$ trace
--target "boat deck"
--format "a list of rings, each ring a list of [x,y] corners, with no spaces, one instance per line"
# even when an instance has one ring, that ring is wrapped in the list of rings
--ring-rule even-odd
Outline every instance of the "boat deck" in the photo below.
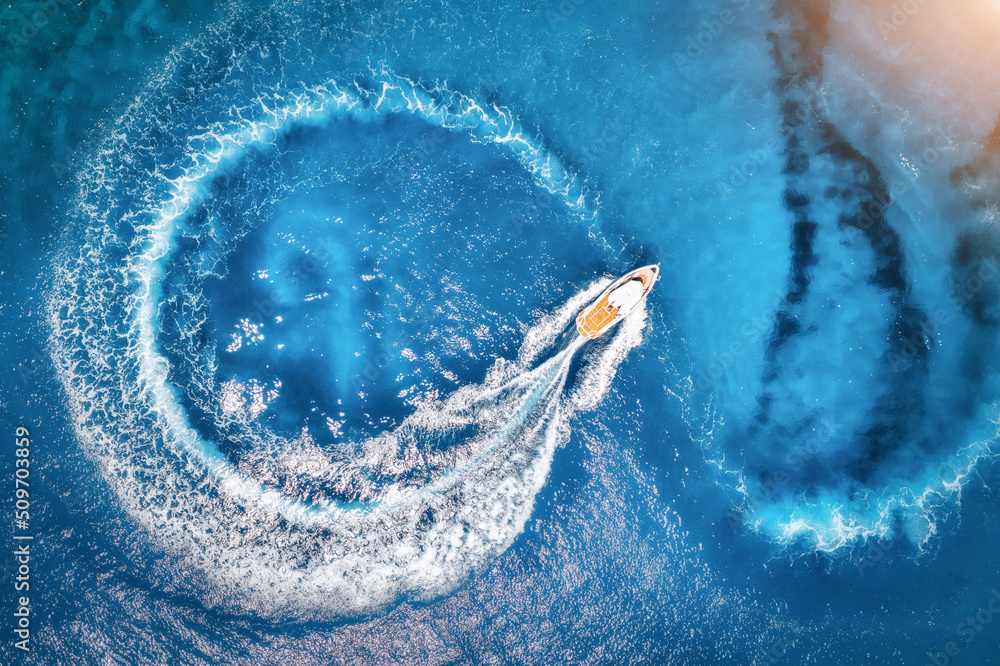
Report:
[[[634,277],[640,277],[644,288],[643,299],[648,294],[658,277],[658,271],[656,265],[637,270],[622,277],[598,299],[596,303],[580,312],[576,319],[577,330],[582,336],[592,339],[598,337],[621,318],[617,308],[610,303],[609,295],[615,289]]]

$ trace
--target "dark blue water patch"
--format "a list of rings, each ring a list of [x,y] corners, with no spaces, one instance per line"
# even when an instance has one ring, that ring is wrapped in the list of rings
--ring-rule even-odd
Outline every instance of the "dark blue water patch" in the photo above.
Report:
[[[162,283],[161,342],[171,365],[171,381],[184,388],[183,406],[204,438],[215,441],[236,461],[255,440],[233,423],[219,424],[211,408],[220,398],[204,385],[204,368],[216,357],[215,387],[234,381],[269,394],[266,410],[254,419],[259,427],[292,439],[305,428],[325,448],[370,437],[398,426],[422,396],[445,397],[463,384],[480,382],[497,357],[514,358],[525,327],[593,278],[600,254],[587,230],[556,198],[536,185],[522,166],[498,148],[401,114],[375,120],[340,119],[325,126],[297,126],[278,137],[274,154],[256,151],[211,182],[208,200],[185,220]],[[429,447],[449,447],[468,433],[437,437]],[[191,290],[204,283],[204,300]]]
[[[935,447],[940,428],[927,415],[924,396],[934,342],[923,325],[928,317],[911,298],[902,241],[886,216],[889,189],[872,160],[849,143],[819,108],[815,90],[822,68],[828,13],[821,7],[780,3],[775,11],[788,17],[790,28],[784,35],[768,34],[778,74],[774,88],[780,96],[781,128],[785,143],[783,204],[790,217],[789,263],[784,296],[775,314],[764,354],[760,393],[755,397],[756,416],[743,433],[730,437],[729,451],[746,460],[748,474],[756,488],[768,488],[776,471],[794,463],[796,474],[778,494],[784,501],[798,496],[816,497],[826,488],[835,488],[849,497],[869,485],[912,474],[901,458],[900,451],[925,452]],[[826,404],[801,405],[798,393],[812,369],[802,361],[822,341],[831,313],[828,303],[844,304],[840,293],[821,293],[814,287],[821,260],[829,271],[844,258],[820,256],[817,246],[819,234],[844,237],[836,252],[849,248],[860,254],[857,265],[872,264],[866,280],[888,304],[885,350],[868,349],[875,362],[864,400],[850,409],[868,415],[846,425],[850,431],[823,435]],[[817,452],[797,457],[795,450],[809,439],[826,443]],[[894,350],[913,346],[904,364],[890,363]],[[858,245],[843,230],[858,232],[865,242]],[[876,341],[860,339],[847,343],[867,347]],[[819,177],[818,164],[832,167]],[[822,356],[825,350],[816,348],[812,353]],[[851,444],[841,451],[845,437]]]
[[[997,278],[1000,271],[1000,235],[993,226],[985,229],[967,231],[959,236],[955,244],[952,259],[953,298],[961,307],[965,313],[986,329],[997,329],[1000,325],[1000,287],[997,283]]]
[[[980,147],[965,163],[954,166],[949,173],[949,183],[960,192],[968,201],[971,208],[991,212],[997,210],[998,193],[994,174],[1000,164],[1000,118],[998,118],[989,134],[984,138]]]

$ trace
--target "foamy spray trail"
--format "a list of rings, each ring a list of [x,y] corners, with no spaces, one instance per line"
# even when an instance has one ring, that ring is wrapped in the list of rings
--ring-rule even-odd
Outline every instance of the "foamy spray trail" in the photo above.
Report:
[[[312,458],[310,475],[343,474],[362,485],[365,473],[393,469],[397,474],[419,463],[433,478],[420,486],[403,483],[370,489],[371,497],[348,505],[291,499],[238,473],[189,427],[182,412],[169,410],[141,386],[128,391],[131,401],[121,406],[118,423],[94,417],[115,407],[92,394],[74,394],[78,433],[102,468],[128,514],[165,549],[214,583],[213,602],[273,618],[286,613],[319,618],[374,612],[405,597],[424,601],[448,593],[509,547],[523,530],[545,481],[557,447],[568,439],[570,420],[580,408],[593,408],[605,394],[620,362],[641,339],[645,311],[636,312],[618,328],[610,342],[585,354],[571,393],[565,390],[571,364],[586,341],[579,337],[559,351],[553,350],[575,314],[607,285],[600,281],[530,328],[516,361],[497,360],[482,385],[464,386],[441,403],[424,403],[395,430],[360,444],[366,454],[346,467],[332,461],[318,471]],[[425,443],[451,430],[471,427],[476,434],[448,452],[431,454]],[[537,359],[547,351],[553,355],[538,364]],[[285,463],[296,468],[294,452]]]
[[[645,313],[636,311],[609,336],[580,356],[583,339],[558,348],[574,316],[608,284],[596,283],[529,328],[515,360],[498,360],[480,385],[463,386],[443,401],[422,404],[395,429],[354,445],[355,456],[332,455],[315,446],[305,434],[294,441],[260,427],[247,428],[244,437],[250,451],[236,467],[217,445],[194,428],[160,347],[158,319],[163,282],[181,229],[210,192],[212,181],[252,151],[267,151],[279,134],[298,124],[322,124],[341,116],[360,118],[397,113],[411,113],[441,128],[467,133],[510,150],[540,185],[554,194],[584,223],[593,218],[580,181],[535,140],[530,140],[507,110],[485,106],[439,87],[429,91],[383,71],[374,86],[339,87],[330,83],[261,100],[254,119],[237,118],[206,127],[182,146],[183,156],[135,155],[133,145],[150,145],[139,136],[112,146],[91,164],[92,183],[83,183],[79,204],[81,229],[56,260],[49,310],[53,352],[83,449],[97,464],[122,510],[186,571],[211,585],[175,583],[208,604],[265,617],[332,618],[376,612],[403,599],[428,600],[449,593],[505,551],[523,530],[559,445],[567,440],[573,414],[597,406],[626,353],[641,341]],[[301,488],[317,480],[331,494],[318,496],[270,482],[276,467]],[[205,297],[198,284],[185,285],[185,303],[198,309]],[[210,378],[217,360],[213,352],[190,359]],[[126,129],[145,115],[139,102],[122,123]],[[227,420],[221,400],[207,414],[219,424]],[[580,364],[568,386],[574,359]]]

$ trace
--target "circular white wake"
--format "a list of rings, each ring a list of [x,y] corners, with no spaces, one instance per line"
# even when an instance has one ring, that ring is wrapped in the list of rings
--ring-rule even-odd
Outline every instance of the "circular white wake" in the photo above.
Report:
[[[510,546],[523,529],[550,468],[555,449],[568,435],[568,421],[578,409],[592,409],[604,395],[620,361],[640,340],[645,315],[639,311],[620,326],[611,341],[586,354],[571,396],[564,391],[572,360],[583,339],[556,351],[557,342],[577,312],[606,285],[595,283],[528,330],[516,361],[498,360],[481,385],[462,387],[445,401],[422,404],[395,430],[358,444],[358,459],[338,462],[273,436],[273,450],[283,451],[282,465],[328,482],[349,485],[371,473],[397,475],[419,467],[425,483],[400,482],[369,490],[353,503],[290,496],[238,472],[213,441],[206,441],[190,424],[175,386],[168,381],[169,364],[158,348],[156,325],[161,286],[177,229],[207,195],[210,181],[251,150],[264,150],[295,124],[325,122],[340,115],[359,117],[404,112],[509,148],[542,186],[561,197],[568,209],[585,210],[587,197],[578,180],[525,134],[507,110],[483,108],[470,99],[440,88],[429,91],[383,72],[376,86],[344,89],[332,83],[261,102],[253,120],[236,119],[210,126],[188,140],[185,161],[178,169],[152,166],[153,179],[139,186],[139,206],[117,220],[99,197],[83,198],[85,238],[59,255],[49,309],[54,357],[68,395],[79,440],[97,463],[126,513],[165,549],[214,585],[208,601],[274,618],[286,614],[319,618],[375,612],[404,597],[425,601],[449,592]],[[428,443],[457,430],[475,433],[454,447],[440,452]]]

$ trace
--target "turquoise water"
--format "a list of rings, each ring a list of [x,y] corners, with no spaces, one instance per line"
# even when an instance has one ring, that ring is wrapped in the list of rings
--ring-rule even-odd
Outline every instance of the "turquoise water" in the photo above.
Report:
[[[22,3],[3,9],[3,290],[3,413],[8,423],[33,433],[32,652],[3,639],[4,663],[464,663],[847,664],[998,663],[995,455],[1000,244],[995,225],[995,59],[989,29],[1000,17],[986,2],[948,13],[931,3],[600,3],[570,0],[560,3],[105,5]],[[643,308],[598,341],[583,342],[572,320],[617,274],[658,262],[664,276]]]

